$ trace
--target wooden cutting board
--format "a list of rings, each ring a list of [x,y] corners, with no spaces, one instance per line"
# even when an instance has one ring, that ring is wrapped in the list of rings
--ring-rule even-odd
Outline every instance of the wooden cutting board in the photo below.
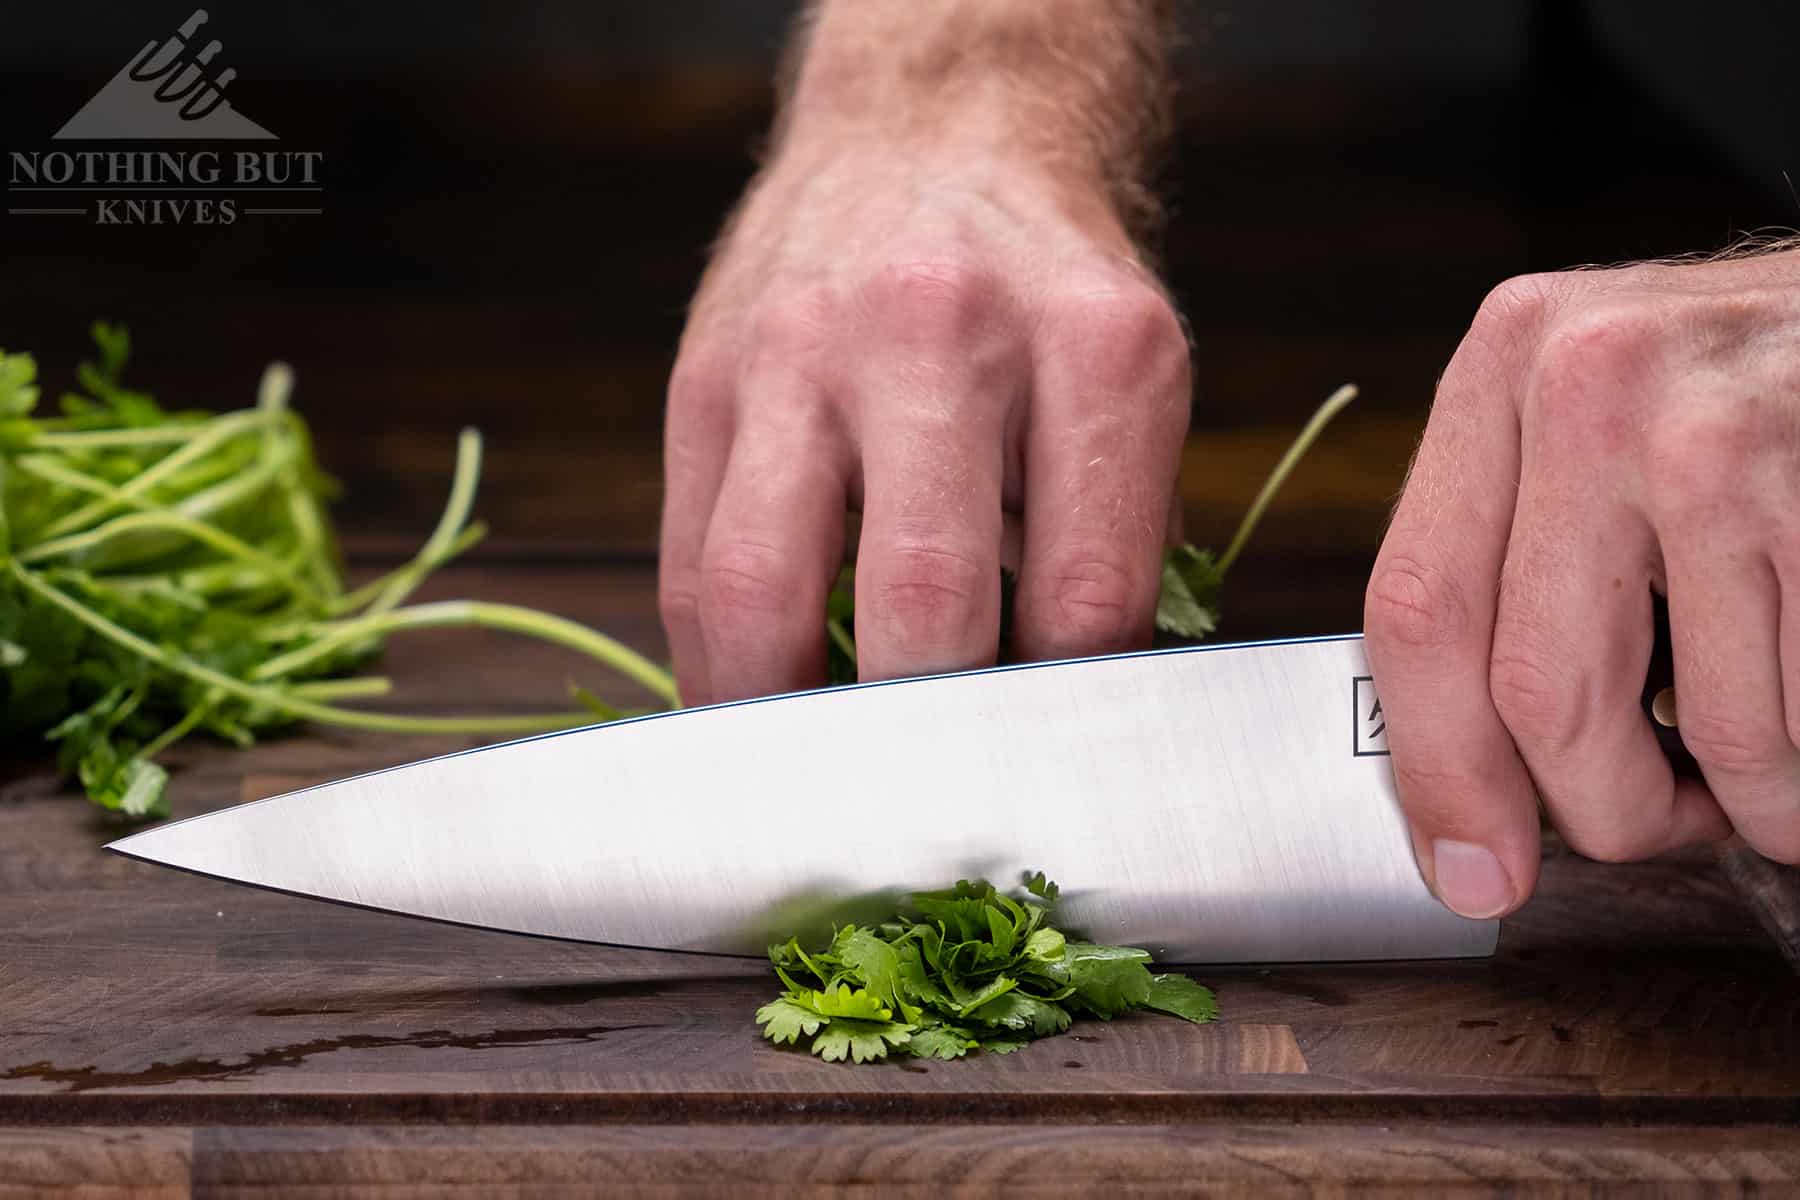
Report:
[[[48,1188],[251,1191],[280,1185],[445,1190],[604,1185],[739,1192],[847,1191],[881,1182],[921,1196],[1004,1184],[1049,1194],[1200,1185],[1278,1195],[1390,1185],[1478,1194],[1525,1183],[1578,1193],[1627,1183],[1800,1190],[1800,982],[1708,851],[1619,868],[1585,862],[1550,841],[1540,895],[1507,926],[1492,961],[1210,970],[1223,1020],[1203,1028],[1153,1016],[1083,1026],[1014,1055],[947,1064],[833,1065],[762,1042],[750,1017],[775,988],[759,962],[600,949],[431,925],[245,889],[125,861],[98,850],[116,831],[38,763],[15,764],[0,792],[0,1197]],[[457,746],[317,732],[239,753],[199,747],[178,762],[177,816]],[[537,707],[562,689],[568,660],[481,635],[398,643],[383,663],[428,707],[460,694],[483,708]],[[454,592],[529,598],[651,643],[647,571],[470,571],[440,585]]]

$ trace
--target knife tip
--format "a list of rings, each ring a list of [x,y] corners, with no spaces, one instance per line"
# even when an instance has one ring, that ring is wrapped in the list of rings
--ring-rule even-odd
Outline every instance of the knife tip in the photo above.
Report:
[[[137,834],[131,834],[104,844],[101,848],[106,851],[128,858],[138,858],[137,854],[129,848],[130,843],[136,839]]]
[[[154,841],[161,827],[154,827],[149,829],[141,829],[104,844],[102,849],[130,859],[155,863],[162,861],[148,851],[148,844]]]

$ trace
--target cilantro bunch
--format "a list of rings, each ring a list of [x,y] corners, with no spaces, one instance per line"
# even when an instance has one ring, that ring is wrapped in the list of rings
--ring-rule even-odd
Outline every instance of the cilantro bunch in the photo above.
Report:
[[[255,408],[234,412],[170,411],[122,381],[131,346],[126,330],[101,323],[91,329],[99,357],[78,367],[79,391],[61,396],[59,416],[38,413],[37,363],[28,355],[0,353],[0,746],[48,737],[58,745],[60,764],[100,806],[137,819],[167,815],[166,772],[154,759],[185,736],[201,731],[242,746],[300,720],[399,733],[523,734],[617,717],[620,713],[576,688],[579,710],[538,714],[425,717],[344,707],[342,701],[383,695],[389,680],[357,672],[391,633],[436,626],[484,626],[536,637],[581,652],[674,705],[677,696],[669,673],[612,639],[565,619],[515,606],[465,601],[407,604],[427,575],[479,541],[484,529],[468,522],[480,463],[479,435],[463,432],[448,503],[436,529],[412,561],[358,588],[347,586],[324,503],[333,488],[315,460],[307,426],[288,406],[293,375],[279,363],[265,372]]]
[[[1073,941],[1049,923],[1058,889],[1039,872],[1026,880],[1023,892],[1009,897],[984,881],[962,881],[948,891],[914,894],[903,911],[872,929],[850,925],[837,929],[828,947],[809,953],[794,939],[769,947],[769,958],[786,991],[755,1014],[766,1038],[783,1045],[810,1039],[810,1050],[828,1061],[870,1062],[895,1054],[953,1060],[978,1049],[1009,1054],[1033,1039],[1065,1032],[1077,1014],[1106,1020],[1138,1008],[1158,1010],[1201,1024],[1217,1018],[1213,992],[1183,975],[1151,973],[1151,955],[1139,949]]]

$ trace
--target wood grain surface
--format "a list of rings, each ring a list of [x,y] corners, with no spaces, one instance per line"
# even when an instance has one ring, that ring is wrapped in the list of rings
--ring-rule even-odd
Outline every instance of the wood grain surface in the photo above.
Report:
[[[728,1183],[741,1194],[854,1190],[880,1182],[920,1196],[1011,1185],[1051,1194],[1199,1186],[1283,1195],[1410,1188],[1496,1195],[1517,1183],[1578,1196],[1624,1186],[1766,1193],[1800,1185],[1800,982],[1707,851],[1629,867],[1590,864],[1549,840],[1541,893],[1509,923],[1493,960],[1201,970],[1220,996],[1222,1021],[1202,1028],[1155,1016],[1085,1026],[1017,1053],[951,1064],[833,1065],[762,1042],[750,1018],[773,984],[761,962],[588,947],[442,926],[286,897],[156,869],[99,850],[119,830],[33,762],[9,764],[0,811],[0,1196],[82,1185],[88,1193],[372,1189],[412,1194],[603,1183],[676,1194]],[[496,635],[434,632],[394,642],[382,665],[401,683],[397,701],[424,710],[540,707],[574,676],[608,689],[563,655]],[[172,793],[177,816],[462,745],[314,731],[242,752],[197,745],[179,755]],[[431,592],[528,600],[598,624],[657,650],[647,569],[487,568],[450,571]]]
[[[1766,930],[1795,966],[1800,970],[1800,867],[1780,865],[1764,858],[1739,840],[1733,838],[1732,843],[1718,849],[1721,867],[1762,922]]]
[[[1260,1197],[1427,1194],[1460,1196],[1777,1195],[1791,1189],[1800,1161],[1783,1130],[1762,1126],[1699,1129],[1658,1125],[1571,1131],[1550,1124],[1402,1126],[1349,1123],[1298,1125],[1289,1121],[1046,1128],[1039,1124],[971,1126],[885,1122],[880,1124],[516,1126],[437,1128],[415,1125],[0,1129],[0,1198],[72,1191],[76,1179],[83,1195],[166,1195],[339,1194],[352,1190],[404,1196],[483,1195],[627,1189],[636,1194],[972,1196],[1004,1191],[1042,1196],[1254,1193]]]

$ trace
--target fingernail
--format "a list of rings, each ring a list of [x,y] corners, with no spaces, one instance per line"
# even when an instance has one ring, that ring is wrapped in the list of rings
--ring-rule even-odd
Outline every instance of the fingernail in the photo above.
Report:
[[[1496,856],[1482,846],[1451,839],[1436,839],[1432,845],[1435,882],[1439,898],[1454,911],[1467,918],[1482,919],[1496,916],[1510,908],[1515,897],[1512,882]]]

